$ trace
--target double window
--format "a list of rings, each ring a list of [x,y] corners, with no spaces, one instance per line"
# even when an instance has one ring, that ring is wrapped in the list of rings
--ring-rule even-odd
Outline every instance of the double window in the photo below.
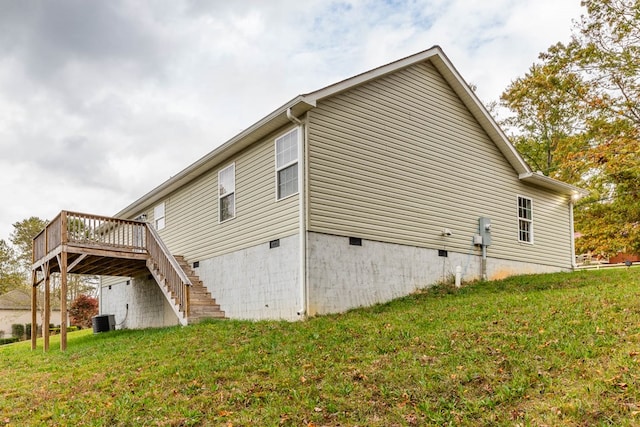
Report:
[[[298,150],[299,132],[297,128],[276,139],[275,143],[276,161],[276,183],[277,201],[292,195],[298,193]]]
[[[235,164],[231,164],[218,172],[218,187],[219,209],[219,222],[222,222],[231,219],[235,217]]]
[[[164,202],[154,207],[154,223],[156,230],[161,230],[166,227],[165,226],[165,204]]]
[[[524,197],[518,196],[518,225],[519,241],[529,243],[533,243],[533,228],[532,205],[532,199]]]

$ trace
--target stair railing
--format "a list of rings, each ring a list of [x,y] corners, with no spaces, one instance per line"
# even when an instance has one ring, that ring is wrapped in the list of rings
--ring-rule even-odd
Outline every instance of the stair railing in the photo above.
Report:
[[[158,270],[158,272],[165,281],[165,285],[175,298],[181,312],[188,316],[189,310],[189,287],[193,285],[189,279],[164,243],[155,229],[151,224],[146,223],[147,237],[146,241],[148,254]]]

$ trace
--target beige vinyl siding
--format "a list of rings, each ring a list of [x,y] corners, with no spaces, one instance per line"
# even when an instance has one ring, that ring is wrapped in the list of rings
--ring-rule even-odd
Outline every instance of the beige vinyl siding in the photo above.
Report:
[[[291,126],[253,145],[174,192],[164,199],[165,205],[165,228],[158,232],[173,254],[182,255],[191,261],[205,259],[298,233],[298,195],[276,202],[274,138],[291,129]],[[218,217],[218,171],[233,163],[235,161],[235,191],[236,217],[219,224]],[[146,209],[147,221],[154,224],[153,205]]]
[[[471,243],[480,216],[491,217],[493,225],[493,244],[489,249],[489,256],[554,265],[570,266],[568,201],[565,197],[522,184],[513,168],[442,77],[430,63],[422,63],[320,102],[309,114],[309,230],[313,231],[432,248],[445,248],[466,253],[478,253]],[[518,243],[517,195],[533,198],[534,245]],[[441,229],[452,228],[453,237],[441,237]]]
[[[106,287],[118,284],[130,279],[126,277],[114,276],[100,276],[101,280],[100,284],[101,286],[102,287]]]

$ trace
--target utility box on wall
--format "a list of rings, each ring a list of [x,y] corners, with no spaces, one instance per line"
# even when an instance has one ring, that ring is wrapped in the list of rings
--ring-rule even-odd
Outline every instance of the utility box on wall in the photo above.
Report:
[[[491,219],[486,217],[479,217],[479,234],[482,238],[482,245],[487,246],[491,245]]]

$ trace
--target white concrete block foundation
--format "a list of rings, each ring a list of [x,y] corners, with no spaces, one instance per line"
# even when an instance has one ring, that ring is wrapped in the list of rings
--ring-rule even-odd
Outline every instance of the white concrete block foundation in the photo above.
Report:
[[[362,240],[362,246],[350,246],[348,237],[309,233],[308,238],[308,263],[309,315],[342,312],[355,307],[374,305],[407,295],[419,289],[425,288],[439,282],[453,280],[456,266],[462,266],[462,282],[480,279],[481,275],[481,257],[478,251],[465,254],[447,251],[447,257],[439,256],[438,249],[428,249],[374,241]],[[562,268],[507,260],[495,259],[489,256],[487,260],[488,279],[496,279],[518,274],[543,273],[562,271]]]
[[[295,235],[279,239],[279,246],[271,248],[269,242],[206,260],[200,260],[199,267],[194,269],[228,318],[260,320],[259,319],[301,320],[301,316],[297,314],[301,307],[301,292],[299,282],[299,236]]]
[[[101,286],[100,314],[115,314],[116,329],[138,329],[154,327],[160,327],[178,325],[179,321],[155,280],[146,275],[129,280],[125,278],[120,282],[113,284]]]

